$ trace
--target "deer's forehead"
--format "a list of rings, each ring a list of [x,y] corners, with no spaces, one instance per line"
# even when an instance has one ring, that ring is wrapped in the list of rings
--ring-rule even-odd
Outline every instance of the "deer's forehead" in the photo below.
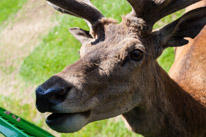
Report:
[[[84,58],[90,62],[97,62],[95,61],[101,62],[101,60],[104,60],[114,58],[118,56],[126,55],[132,51],[136,49],[138,49],[144,51],[145,51],[145,48],[139,40],[140,39],[130,38],[125,38],[116,43],[112,42],[110,43],[106,42],[102,42],[96,45],[91,46],[87,53],[84,57]]]
[[[81,48],[82,57],[88,56],[86,57],[90,59],[91,60],[100,58],[102,59],[108,57],[108,56],[111,57],[115,56],[119,54],[123,54],[126,52],[127,52],[131,51],[135,49],[139,49],[145,51],[145,48],[141,41],[141,39],[137,36],[139,35],[133,35],[134,33],[127,30],[129,30],[126,25],[122,23],[123,24],[110,24],[105,26],[105,32],[104,30],[105,37],[102,39],[93,41],[86,44]]]

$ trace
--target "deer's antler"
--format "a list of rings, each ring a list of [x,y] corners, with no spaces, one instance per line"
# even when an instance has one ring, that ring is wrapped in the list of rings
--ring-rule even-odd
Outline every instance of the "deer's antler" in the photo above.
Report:
[[[90,1],[91,0],[48,0],[46,1],[50,2],[53,7],[57,10],[61,12],[75,16],[82,18],[86,20],[90,23],[93,30],[95,32],[96,27],[98,27],[99,20],[104,17],[92,4]]]
[[[133,8],[133,10],[131,14],[130,15],[138,17],[144,19],[144,20],[147,24],[148,25],[153,26],[155,22],[156,22],[160,19],[168,15],[184,8],[196,2],[201,1],[199,0],[127,0]]]

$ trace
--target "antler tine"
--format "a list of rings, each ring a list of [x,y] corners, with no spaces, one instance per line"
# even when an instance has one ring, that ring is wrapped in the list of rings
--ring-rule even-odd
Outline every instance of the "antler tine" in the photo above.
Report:
[[[48,2],[48,4],[58,11],[62,13],[68,14],[79,17],[76,15],[75,15],[72,13],[66,10],[61,8],[56,5],[52,4],[53,3]]]
[[[65,13],[82,18],[83,18],[89,22],[90,22],[93,27],[96,26],[100,19],[104,17],[91,3],[90,0],[46,0],[51,3],[54,8],[59,11]]]
[[[133,9],[132,14],[138,17],[142,17],[145,12],[146,14],[146,11],[150,8],[147,6],[152,6],[153,2],[152,0],[126,0],[129,2]]]
[[[134,16],[144,19],[145,23],[146,21],[147,25],[149,25],[153,26],[155,22],[156,22],[160,19],[168,15],[184,8],[196,2],[201,1],[199,0],[127,0],[133,8],[133,13],[132,11],[131,15]]]

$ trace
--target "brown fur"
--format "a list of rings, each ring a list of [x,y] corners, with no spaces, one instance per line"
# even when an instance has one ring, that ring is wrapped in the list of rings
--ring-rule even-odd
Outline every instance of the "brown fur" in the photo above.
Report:
[[[186,92],[180,87],[171,79],[168,76],[164,71],[160,69],[161,70],[157,70],[156,76],[154,76],[153,83],[148,83],[154,85],[153,89],[150,94],[146,100],[152,101],[147,105],[146,109],[136,107],[136,108],[122,115],[127,119],[133,131],[143,134],[146,137],[204,137],[206,134],[206,124],[205,126],[206,118],[206,110],[204,106],[194,99],[191,95]],[[156,83],[157,78],[160,82]],[[158,69],[160,68],[155,68]]]
[[[142,17],[134,14],[134,11],[130,14],[124,17],[122,23],[118,24],[111,19],[101,18],[98,23],[97,27],[93,24],[97,36],[89,34],[87,31],[77,28],[70,29],[72,33],[82,44],[80,51],[80,60],[73,64],[67,67],[61,72],[57,74],[41,85],[36,91],[37,97],[37,108],[42,112],[54,112],[54,114],[61,113],[65,114],[63,118],[59,115],[48,125],[53,129],[60,132],[74,132],[79,130],[87,124],[94,121],[110,118],[122,114],[132,130],[147,137],[206,137],[206,117],[205,90],[204,86],[206,82],[205,78],[206,74],[204,69],[206,56],[205,55],[205,31],[203,30],[198,37],[181,51],[177,50],[175,62],[170,74],[174,81],[167,74],[158,64],[156,60],[165,48],[169,46],[181,46],[188,42],[184,37],[195,37],[206,23],[206,15],[205,8],[201,8],[188,13],[179,19],[167,25],[159,30],[151,32],[152,25],[148,22],[145,11]],[[155,4],[157,11],[164,7],[165,12],[161,11],[162,16],[155,15],[155,20],[177,9],[170,10],[168,7],[175,7],[175,1],[164,1],[153,0],[143,3],[146,1],[138,1],[146,7],[147,2]],[[80,3],[77,0],[71,1],[66,0],[64,2]],[[197,0],[189,0],[186,5]],[[137,3],[139,2],[130,0],[128,1]],[[64,4],[61,8],[67,8]],[[55,89],[62,89],[61,92]],[[51,0],[56,2],[58,5],[58,1]],[[68,8],[65,12],[69,12]],[[177,0],[179,1],[184,2],[183,0]],[[62,6],[60,1],[59,6]],[[160,4],[160,9],[157,8]]]

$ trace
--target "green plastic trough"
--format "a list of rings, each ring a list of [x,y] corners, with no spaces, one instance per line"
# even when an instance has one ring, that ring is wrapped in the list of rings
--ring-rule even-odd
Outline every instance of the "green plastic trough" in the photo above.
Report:
[[[55,137],[46,131],[36,126],[21,118],[7,111],[2,108],[0,108],[0,137],[5,137],[3,136],[10,137]]]

